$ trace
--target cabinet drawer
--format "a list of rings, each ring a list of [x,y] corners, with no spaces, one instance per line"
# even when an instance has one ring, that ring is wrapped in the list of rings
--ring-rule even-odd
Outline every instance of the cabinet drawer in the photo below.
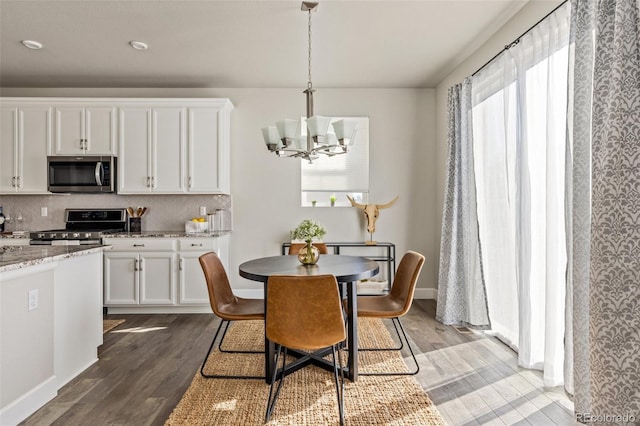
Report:
[[[169,238],[104,238],[104,244],[113,246],[112,251],[133,251],[137,252],[148,251],[171,251],[175,250],[175,239]]]
[[[216,238],[184,238],[178,240],[179,244],[179,251],[198,251],[203,252],[214,251],[217,247]]]

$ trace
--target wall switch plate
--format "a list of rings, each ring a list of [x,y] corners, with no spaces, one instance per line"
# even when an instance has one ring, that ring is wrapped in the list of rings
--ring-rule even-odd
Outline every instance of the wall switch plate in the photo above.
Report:
[[[33,289],[28,291],[28,310],[30,311],[36,309],[38,306],[38,289]]]
[[[42,217],[46,217],[48,214],[48,208],[46,207],[41,207],[41,215]]]
[[[207,212],[207,207],[205,206],[200,206],[199,211],[199,215],[202,216],[206,216]]]

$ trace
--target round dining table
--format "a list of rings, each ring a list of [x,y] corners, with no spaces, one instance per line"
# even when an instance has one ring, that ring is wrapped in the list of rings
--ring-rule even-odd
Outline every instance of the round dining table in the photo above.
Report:
[[[242,263],[239,267],[239,275],[247,279],[263,283],[265,306],[266,313],[267,285],[269,277],[273,275],[288,275],[305,276],[329,274],[334,275],[347,299],[347,346],[349,350],[347,365],[345,369],[345,376],[355,382],[358,376],[357,353],[357,281],[373,277],[379,272],[379,266],[376,261],[358,256],[322,254],[315,265],[301,265],[296,255],[284,255],[267,257],[255,259]],[[315,354],[299,353],[300,361],[290,365],[283,374],[289,374],[311,363],[323,368],[332,370],[332,364],[323,359],[322,353]],[[270,384],[275,367],[275,344],[265,337],[265,380]]]

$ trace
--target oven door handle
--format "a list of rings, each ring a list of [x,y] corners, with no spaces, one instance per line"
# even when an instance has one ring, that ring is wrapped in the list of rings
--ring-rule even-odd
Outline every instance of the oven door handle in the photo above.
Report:
[[[96,183],[99,187],[103,185],[102,181],[103,181],[104,170],[102,161],[98,161],[95,168],[94,172]]]

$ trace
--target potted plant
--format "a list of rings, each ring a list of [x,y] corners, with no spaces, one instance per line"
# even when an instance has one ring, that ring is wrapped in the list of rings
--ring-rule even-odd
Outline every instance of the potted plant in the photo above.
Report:
[[[311,265],[316,263],[319,258],[319,251],[312,243],[313,240],[320,240],[326,233],[324,226],[310,219],[304,219],[295,229],[290,231],[291,240],[303,240],[307,244],[298,253],[298,258],[301,263],[305,265]]]

